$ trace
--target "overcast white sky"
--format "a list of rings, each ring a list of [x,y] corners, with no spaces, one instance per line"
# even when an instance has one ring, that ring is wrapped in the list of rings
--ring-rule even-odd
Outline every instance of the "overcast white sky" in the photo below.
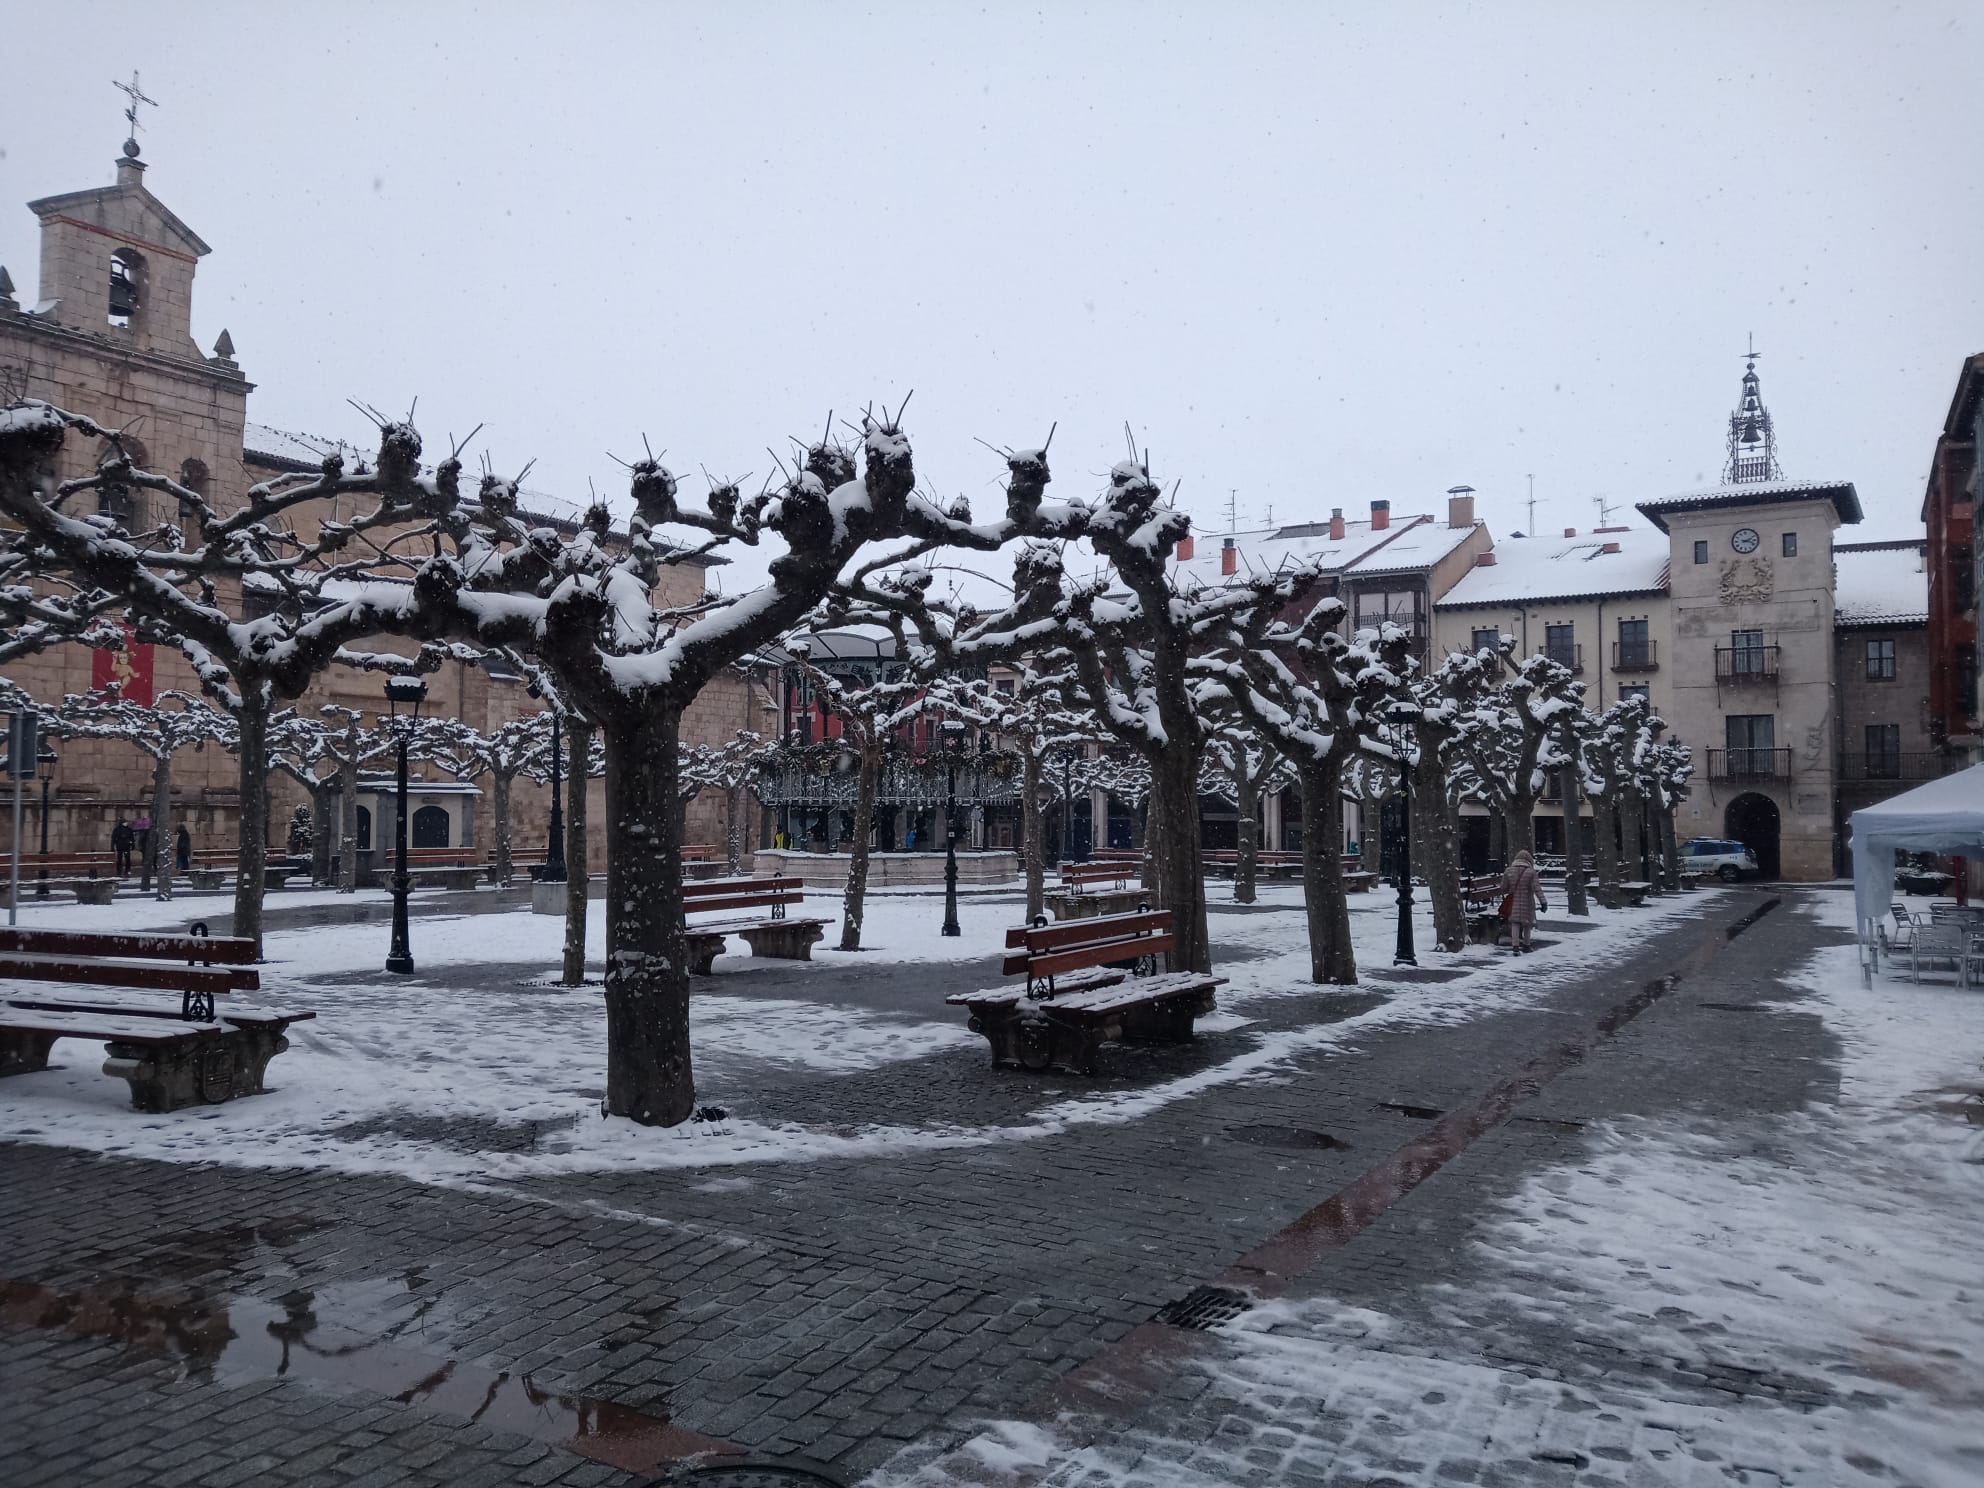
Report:
[[[1390,498],[1396,511],[1437,510],[1449,484],[1472,484],[1497,535],[1528,526],[1520,503],[1534,474],[1539,529],[1592,525],[1595,495],[1623,503],[1717,479],[1746,336],[1753,331],[1788,473],[1857,481],[1873,538],[1913,531],[1932,447],[1963,356],[1984,348],[1984,191],[1975,100],[1984,68],[1984,8],[1974,3],[1848,4],[1121,5],[93,4],[71,1],[14,65],[0,121],[0,204],[107,182],[124,128],[111,78],[143,73],[149,186],[215,247],[198,276],[194,328],[203,345],[229,327],[261,421],[320,433],[362,433],[347,396],[399,410],[417,396],[429,447],[480,422],[500,465],[538,459],[532,485],[583,497],[587,477],[618,494],[616,465],[647,434],[680,472],[765,473],[768,445],[915,388],[908,424],[928,486],[990,506],[1002,467],[971,439],[1036,444],[1054,421],[1059,493],[1090,492],[1121,449],[1126,418],[1204,529],[1222,529],[1231,489],[1244,527]],[[35,221],[20,207],[0,212],[0,259],[33,294]]]

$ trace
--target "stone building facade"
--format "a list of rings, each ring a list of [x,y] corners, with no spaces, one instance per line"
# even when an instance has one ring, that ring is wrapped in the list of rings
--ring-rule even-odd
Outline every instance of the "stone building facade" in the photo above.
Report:
[[[146,164],[128,144],[112,185],[43,198],[28,204],[40,221],[39,295],[31,304],[0,287],[0,398],[33,397],[135,432],[126,442],[137,463],[181,480],[225,511],[254,483],[288,471],[314,469],[331,444],[249,422],[249,383],[222,329],[210,354],[201,351],[193,333],[194,272],[210,247],[146,187]],[[89,740],[59,744],[48,813],[48,845],[57,852],[104,848],[115,821],[148,811],[152,764],[127,743]],[[171,647],[137,645],[120,654],[62,646],[8,666],[7,677],[48,705],[117,677],[128,697],[199,691],[192,670]],[[238,777],[232,756],[210,748],[175,760],[175,819],[187,823],[198,848],[227,848],[238,834]],[[423,716],[450,715],[486,731],[538,708],[521,680],[483,666],[452,662],[430,676]],[[684,717],[685,742],[722,743],[742,727],[768,732],[777,726],[765,687],[739,676],[713,682]],[[334,666],[294,705],[307,712],[331,702],[375,715],[386,711],[380,676]],[[549,790],[519,779],[512,800],[512,839],[521,846],[543,843],[548,826]],[[456,845],[487,845],[495,835],[486,791],[454,804]],[[272,846],[281,851],[286,822],[308,794],[286,775],[270,779]],[[699,563],[664,568],[663,601],[691,603],[703,594],[705,566]],[[707,794],[690,804],[688,841],[721,842],[723,803]],[[177,518],[148,493],[134,493],[125,524],[135,528]],[[526,492],[550,525],[574,529],[578,507]],[[87,474],[85,441],[71,439],[56,472],[61,479]],[[604,820],[604,789],[590,783],[591,820]],[[603,832],[590,841],[594,871],[604,870]],[[405,644],[379,637],[372,649],[409,651]],[[296,513],[305,535],[323,513]],[[436,781],[441,773],[428,764],[415,772]]]

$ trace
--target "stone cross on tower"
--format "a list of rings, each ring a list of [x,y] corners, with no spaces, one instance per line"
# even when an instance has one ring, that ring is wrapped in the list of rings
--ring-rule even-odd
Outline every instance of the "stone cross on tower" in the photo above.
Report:
[[[139,85],[139,75],[135,68],[129,84],[113,80],[113,86],[127,95],[127,107],[122,111],[128,123],[130,132],[124,147],[127,156],[136,156],[139,152],[136,136],[141,127],[138,112],[140,105],[157,106],[156,102],[143,94]]]

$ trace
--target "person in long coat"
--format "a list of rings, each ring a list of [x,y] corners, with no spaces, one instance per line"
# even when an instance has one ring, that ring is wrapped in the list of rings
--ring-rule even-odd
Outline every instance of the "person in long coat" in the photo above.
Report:
[[[1533,930],[1539,910],[1548,911],[1548,906],[1542,895],[1540,880],[1531,852],[1519,851],[1503,874],[1500,887],[1507,900],[1512,949],[1515,955],[1533,951]]]

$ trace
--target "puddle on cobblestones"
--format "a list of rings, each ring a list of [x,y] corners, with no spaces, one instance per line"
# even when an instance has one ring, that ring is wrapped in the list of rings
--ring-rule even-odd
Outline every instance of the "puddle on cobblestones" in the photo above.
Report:
[[[1437,1120],[1446,1113],[1441,1109],[1394,1102],[1378,1102],[1378,1108],[1395,1112],[1410,1119],[1429,1121]]]
[[[649,1472],[690,1458],[734,1455],[738,1448],[671,1425],[666,1418],[617,1404],[560,1392],[538,1385],[530,1376],[495,1370],[407,1346],[402,1341],[445,1318],[437,1293],[425,1293],[426,1278],[415,1271],[335,1288],[294,1290],[273,1302],[247,1297],[141,1295],[129,1289],[95,1289],[66,1294],[33,1283],[0,1281],[0,1322],[99,1338],[181,1361],[189,1377],[232,1386],[269,1378],[308,1379],[357,1387],[417,1408],[550,1443],[578,1455],[631,1472]],[[322,1316],[334,1309],[341,1315],[337,1323]]]
[[[1228,1136],[1252,1145],[1295,1150],[1348,1150],[1350,1144],[1328,1133],[1295,1127],[1271,1125],[1244,1125],[1228,1129]]]

